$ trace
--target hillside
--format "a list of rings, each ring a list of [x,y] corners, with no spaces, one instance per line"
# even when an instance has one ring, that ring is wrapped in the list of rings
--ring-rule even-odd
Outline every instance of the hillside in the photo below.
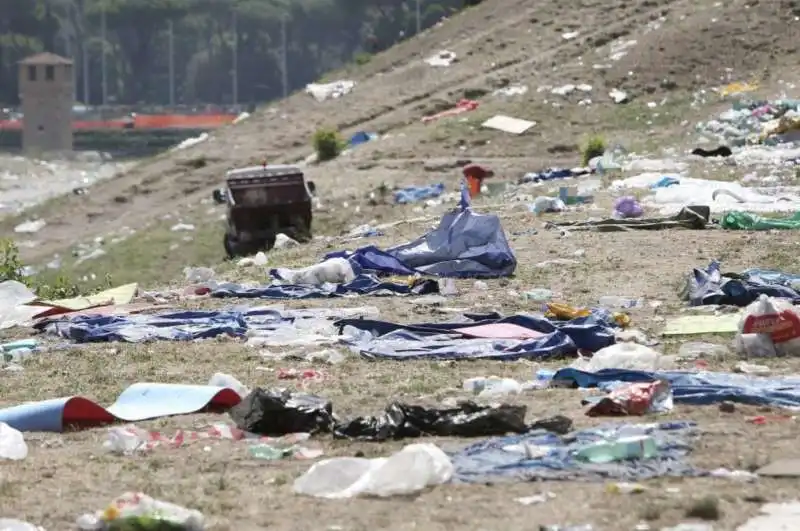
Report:
[[[37,246],[22,251],[26,261],[39,262],[72,246],[123,228],[139,230],[165,215],[189,216],[219,183],[225,170],[255,161],[290,162],[302,160],[310,153],[310,136],[321,126],[335,127],[346,136],[359,129],[391,136],[357,150],[353,156],[309,169],[327,203],[354,198],[381,182],[405,184],[454,175],[448,168],[421,174],[423,160],[430,158],[486,158],[508,177],[560,163],[576,164],[578,144],[595,131],[631,149],[651,147],[679,132],[694,92],[738,80],[759,79],[764,85],[781,78],[783,66],[793,64],[795,44],[787,37],[794,29],[792,1],[739,0],[722,3],[679,0],[655,2],[651,0],[622,1],[576,0],[569,1],[487,0],[436,27],[373,58],[368,64],[326,76],[326,80],[352,79],[358,82],[354,91],[342,99],[318,102],[302,92],[259,111],[245,122],[214,133],[209,141],[181,152],[165,154],[143,162],[125,174],[92,187],[89,195],[64,197],[37,209],[48,225],[36,235]],[[496,112],[536,121],[536,128],[518,137],[474,127]],[[419,123],[422,116],[447,108],[463,97],[478,98],[481,106],[473,113],[428,124]],[[458,61],[446,69],[430,67],[422,59],[443,49],[457,53]],[[557,96],[539,87],[591,84],[592,93]],[[491,92],[508,84],[525,84],[530,90],[522,96],[496,97]],[[626,91],[633,101],[625,105],[613,105],[608,94],[615,87]],[[1,221],[6,234],[19,219]],[[656,112],[647,107],[649,101],[664,104]],[[589,98],[592,105],[578,105],[579,100]],[[360,213],[365,220],[372,219],[369,212]],[[348,223],[358,222],[345,212]]]

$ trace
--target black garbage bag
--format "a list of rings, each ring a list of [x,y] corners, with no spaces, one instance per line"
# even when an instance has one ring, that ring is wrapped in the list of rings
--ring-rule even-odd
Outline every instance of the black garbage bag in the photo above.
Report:
[[[464,402],[453,408],[438,409],[395,402],[389,405],[381,415],[360,417],[345,422],[337,423],[334,428],[334,436],[338,438],[347,438],[374,441],[382,441],[393,439],[414,438],[424,436],[444,436],[475,437],[501,435],[509,433],[524,433],[529,429],[525,422],[526,407],[502,404],[498,406],[480,406],[472,402]]]
[[[532,423],[529,427],[530,430],[543,429],[547,431],[561,435],[564,435],[570,432],[572,428],[573,422],[570,418],[562,415],[556,415],[554,416],[538,420]]]
[[[294,393],[287,390],[264,390],[257,387],[238,404],[229,410],[229,414],[238,428],[248,432],[268,436],[279,436],[292,433],[326,433],[331,431],[335,422],[332,410],[332,404],[329,400],[313,395],[301,393]]]

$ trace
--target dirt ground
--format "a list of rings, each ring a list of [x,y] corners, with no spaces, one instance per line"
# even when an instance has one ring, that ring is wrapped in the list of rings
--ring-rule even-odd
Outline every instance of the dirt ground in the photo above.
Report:
[[[21,250],[28,263],[40,263],[81,243],[133,228],[137,234],[107,248],[107,257],[71,268],[82,273],[111,274],[116,282],[139,280],[146,286],[180,285],[183,266],[212,265],[226,278],[261,281],[261,274],[221,264],[221,211],[205,202],[226,169],[253,160],[298,161],[309,154],[308,138],[319,125],[333,125],[347,134],[364,128],[388,135],[333,162],[308,168],[324,203],[316,215],[319,239],[300,249],[270,253],[270,265],[294,266],[314,264],[324,252],[368,242],[382,247],[406,241],[429,229],[447,206],[370,207],[366,195],[382,182],[393,185],[444,181],[455,190],[458,158],[487,162],[508,180],[547,166],[577,165],[579,144],[597,131],[635,151],[660,153],[662,147],[691,145],[693,124],[727,105],[712,97],[692,108],[696,91],[738,80],[759,79],[766,95],[780,94],[792,77],[781,70],[796,57],[792,1],[651,2],[488,0],[436,29],[376,57],[365,67],[328,78],[351,77],[360,83],[346,100],[317,103],[301,93],[225,130],[198,147],[144,161],[128,174],[93,186],[88,195],[58,198],[25,215],[45,217],[49,224],[34,236],[39,245]],[[51,530],[69,529],[78,515],[99,508],[116,495],[131,489],[203,511],[214,530],[285,529],[290,530],[461,529],[534,528],[538,525],[591,523],[596,530],[657,529],[690,520],[684,514],[706,497],[713,497],[721,510],[713,529],[731,530],[756,513],[762,502],[788,500],[797,494],[793,482],[764,479],[748,484],[729,479],[658,479],[646,482],[647,492],[635,495],[609,494],[603,483],[553,482],[442,486],[408,499],[325,501],[294,495],[291,482],[310,466],[302,460],[262,461],[249,457],[245,444],[227,441],[201,442],[177,449],[160,448],[145,457],[119,457],[104,452],[105,428],[74,433],[30,435],[27,460],[0,463],[0,515],[28,520]],[[500,196],[481,199],[474,208],[498,213],[520,263],[514,279],[490,282],[486,292],[463,280],[449,306],[512,313],[539,309],[519,294],[536,287],[551,289],[559,299],[576,305],[593,304],[603,295],[636,296],[663,303],[632,310],[633,326],[658,339],[666,317],[685,311],[676,291],[692,268],[718,258],[730,272],[752,267],[796,270],[797,242],[794,234],[671,231],[615,234],[575,233],[563,237],[532,216],[523,202]],[[233,340],[191,343],[113,344],[51,351],[25,362],[23,372],[0,372],[0,407],[77,393],[108,405],[133,382],[205,383],[214,372],[230,373],[251,387],[295,386],[277,378],[276,369],[310,367],[306,362],[265,360],[259,352]],[[466,396],[460,385],[466,377],[495,375],[528,380],[540,365],[532,362],[369,362],[350,353],[342,364],[311,366],[326,373],[326,379],[306,389],[330,398],[343,416],[376,412],[393,399],[429,404]],[[748,418],[779,413],[738,406],[734,412],[678,405],[666,418],[697,421],[703,432],[690,457],[698,468],[754,469],[774,459],[795,456],[798,429],[794,419],[755,425]],[[407,298],[366,298],[286,303],[291,307],[377,305],[383,319],[401,322],[443,321],[452,317]],[[529,420],[554,414],[568,415],[578,428],[607,421],[585,417],[578,390],[537,390],[509,400],[527,405]],[[469,116],[422,126],[418,117],[477,90],[486,90],[479,109]],[[349,443],[322,438],[317,441],[327,456],[352,455],[385,456],[403,444]],[[538,121],[532,133],[513,137],[477,128],[481,121],[498,112]],[[200,428],[228,418],[204,413],[139,424],[168,433],[179,428]],[[412,220],[386,230],[386,236],[345,244],[337,237],[356,224]],[[559,99],[538,86],[592,83],[594,104],[580,107],[578,94]],[[434,70],[420,60],[442,47],[455,51],[461,60],[450,68]],[[576,220],[608,213],[612,198],[603,191],[589,209],[568,214]],[[490,92],[506,83],[527,83],[529,94],[514,98],[496,98]],[[635,98],[626,106],[611,105],[607,92],[620,86]],[[556,498],[526,507],[514,498],[552,491]],[[769,360],[775,375],[797,371],[795,360]],[[636,39],[627,56],[611,61],[612,45]],[[711,369],[730,370],[740,360],[733,355],[708,362]],[[178,220],[197,224],[192,234],[172,233],[168,228]],[[728,171],[709,166],[695,170],[706,177],[729,179]],[[469,444],[471,440],[437,440],[447,451]],[[656,347],[671,355],[682,341],[669,340]],[[536,264],[564,258],[578,263],[545,267]],[[20,218],[5,218],[0,225],[5,234]],[[732,337],[702,338],[727,346]],[[561,34],[579,30],[580,36],[568,41]],[[29,330],[16,330],[6,336],[25,337]],[[566,360],[542,365],[555,368],[570,363]],[[181,305],[222,306],[217,301]]]
[[[245,444],[227,441],[201,442],[179,449],[159,448],[146,457],[122,457],[107,454],[101,447],[107,430],[100,428],[77,433],[30,435],[31,455],[20,463],[2,463],[0,514],[26,519],[52,529],[66,529],[77,515],[100,506],[113,495],[131,489],[202,510],[215,529],[465,529],[528,528],[532,525],[592,523],[597,530],[633,529],[642,520],[655,529],[687,520],[684,513],[708,495],[718,500],[721,516],[714,529],[732,529],[757,512],[762,501],[788,500],[796,494],[791,482],[763,479],[753,484],[727,479],[658,479],[646,482],[647,492],[636,495],[609,494],[602,483],[550,482],[439,487],[411,499],[324,501],[294,495],[291,482],[310,466],[306,461],[257,461],[248,455]],[[303,387],[332,399],[336,412],[345,416],[375,412],[394,399],[433,405],[448,397],[467,397],[460,389],[463,378],[495,375],[529,380],[540,365],[531,362],[402,363],[365,361],[352,354],[341,364],[330,366],[289,361],[265,361],[256,350],[237,342],[212,340],[188,345],[162,342],[145,345],[110,344],[46,353],[27,362],[22,373],[4,373],[0,406],[78,393],[109,405],[126,386],[138,381],[204,383],[216,371],[231,373],[249,386],[297,386],[277,378],[277,368],[314,368],[327,374],[326,380]],[[721,256],[727,269],[735,271],[749,266],[784,267],[796,256],[796,244],[790,234],[762,234],[757,238],[723,231],[610,234],[573,234],[565,238],[546,230],[534,235],[510,236],[520,264],[517,277],[509,282],[491,280],[489,291],[477,291],[472,281],[458,281],[459,293],[447,306],[510,312],[536,310],[513,291],[547,286],[571,304],[593,303],[603,294],[637,295],[664,303],[657,309],[646,306],[632,312],[634,326],[657,338],[665,316],[680,314],[683,305],[675,291],[691,268]],[[742,406],[732,413],[721,413],[717,407],[678,407],[665,418],[697,421],[703,432],[690,461],[702,468],[753,469],[779,457],[794,457],[798,429],[794,420],[776,421],[760,426],[746,422],[754,416],[780,413]],[[571,417],[578,428],[608,421],[585,417],[578,390],[553,389],[530,392],[510,400],[527,405],[529,420],[559,413]],[[377,305],[384,319],[405,322],[443,321],[451,317],[407,298],[366,298],[286,304],[292,307]],[[317,441],[327,456],[350,455],[382,456],[400,448],[402,443],[350,443],[322,438]],[[200,429],[227,416],[192,415],[139,424],[168,434],[178,428]],[[526,212],[505,211],[503,222],[508,235],[537,225]],[[276,253],[286,263],[304,263],[325,249],[320,243],[312,247]],[[426,226],[409,223],[389,232],[381,241],[403,241]],[[537,269],[539,261],[572,257],[579,248],[585,251],[578,264]],[[553,492],[557,497],[541,505],[523,506],[514,499],[544,492]],[[709,360],[713,369],[731,370],[738,360],[733,354],[722,360]],[[798,368],[794,360],[770,363],[778,375]],[[447,450],[469,444],[469,440],[437,440]],[[666,341],[657,349],[676,354],[681,341]],[[731,337],[703,338],[727,346]],[[220,302],[206,301],[189,306],[220,306]],[[239,273],[238,278],[254,279],[253,273]],[[556,368],[569,361],[541,365]]]

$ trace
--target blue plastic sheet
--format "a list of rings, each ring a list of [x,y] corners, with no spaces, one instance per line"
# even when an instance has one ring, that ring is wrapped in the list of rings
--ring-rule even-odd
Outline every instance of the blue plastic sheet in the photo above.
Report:
[[[368,133],[363,131],[359,131],[352,135],[349,141],[349,145],[352,147],[362,144],[366,143],[377,138],[379,136],[374,133]]]
[[[621,382],[649,382],[657,380],[665,380],[671,383],[674,402],[693,405],[707,405],[728,401],[751,405],[795,408],[800,407],[800,377],[766,378],[739,374],[716,372],[690,372],[674,371],[656,372],[636,371],[617,369],[606,369],[593,373],[586,372],[571,368],[558,370],[552,379],[555,384],[568,384],[583,388],[595,387],[610,390]]]
[[[356,273],[367,272],[386,275],[409,275],[418,274],[446,277],[475,278],[493,278],[511,276],[516,269],[517,261],[502,228],[499,218],[495,215],[474,213],[469,207],[468,196],[462,187],[460,208],[445,215],[436,229],[409,243],[390,248],[384,251],[374,246],[363,247],[352,252],[340,251],[330,253],[324,258],[343,257],[348,259]]]
[[[582,168],[577,169],[549,168],[539,172],[533,172],[525,174],[519,181],[519,184],[530,183],[535,183],[560,179],[570,178],[585,175],[590,171]]]
[[[750,270],[736,277],[722,275],[719,261],[714,261],[705,269],[695,268],[689,278],[687,298],[692,306],[707,305],[726,305],[745,306],[758,299],[761,294],[774,297],[791,299],[793,303],[800,303],[800,292],[787,285],[793,277],[784,273],[773,271]]]
[[[610,479],[635,481],[664,476],[696,476],[704,474],[687,463],[685,458],[690,450],[690,439],[696,436],[691,422],[670,422],[658,424],[611,424],[571,433],[568,438],[551,433],[537,431],[522,435],[491,439],[471,445],[450,455],[456,471],[453,482],[476,483],[510,481],[553,480],[592,480],[601,481]],[[575,453],[585,446],[604,439],[637,435],[651,435],[659,448],[658,456],[650,459],[632,460],[602,464],[587,463],[577,459]],[[549,450],[545,456],[530,458],[522,445]]]
[[[265,286],[248,287],[233,283],[220,284],[211,294],[212,297],[223,298],[251,298],[284,300],[297,299],[308,299],[338,297],[349,295],[402,295],[415,294],[420,295],[438,292],[438,284],[433,281],[421,281],[411,286],[407,283],[400,283],[380,280],[376,276],[367,274],[360,274],[353,280],[346,284],[316,286],[312,285],[273,284]],[[275,277],[279,276],[276,270],[271,270],[271,275]]]
[[[345,319],[336,321],[335,325],[343,331],[348,326],[363,332],[353,339],[347,340],[352,348],[366,358],[399,360],[426,359],[448,360],[479,359],[513,360],[518,359],[546,359],[573,355],[580,349],[595,351],[615,343],[613,327],[593,316],[563,322],[551,321],[542,316],[520,314],[503,318],[498,314],[473,315],[464,315],[464,322],[454,323],[426,323],[406,325],[367,319]],[[543,337],[525,340],[469,338],[458,333],[458,329],[498,323],[511,323],[545,335]]]
[[[410,186],[394,191],[394,200],[396,204],[408,204],[438,197],[444,193],[445,189],[443,182],[428,186]]]
[[[45,320],[35,326],[39,329],[80,343],[99,342],[140,342],[158,340],[187,341],[198,339],[211,338],[223,335],[243,337],[249,328],[265,331],[273,330],[293,322],[297,319],[318,318],[323,314],[310,310],[282,310],[266,307],[261,308],[236,308],[218,311],[191,311],[169,312],[151,315],[106,316],[86,314],[74,316],[70,318]]]

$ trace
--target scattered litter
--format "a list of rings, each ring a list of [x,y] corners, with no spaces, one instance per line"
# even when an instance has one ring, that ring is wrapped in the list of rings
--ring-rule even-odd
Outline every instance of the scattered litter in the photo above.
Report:
[[[22,460],[26,458],[28,454],[28,447],[21,432],[13,428],[4,422],[0,422],[0,460]]]
[[[194,231],[196,227],[192,224],[190,224],[179,223],[173,226],[169,229],[173,232],[187,232]]]
[[[124,522],[132,529],[144,524],[153,525],[153,521],[171,524],[185,531],[203,531],[205,527],[203,515],[198,511],[189,509],[170,503],[154,499],[142,493],[128,492],[114,500],[104,509],[94,514],[85,514],[77,519],[77,527],[84,531],[110,531],[113,525],[124,529]]]
[[[532,505],[537,504],[544,503],[549,500],[557,498],[555,494],[551,492],[546,492],[546,493],[525,497],[515,498],[515,501],[523,505]]]
[[[590,398],[584,399],[588,404],[594,404],[587,412],[587,416],[635,416],[649,414],[665,413],[673,410],[673,399],[670,384],[664,380],[647,383],[625,383],[613,388],[609,394],[597,400]]]
[[[536,125],[536,122],[501,115],[497,115],[483,122],[482,126],[488,128],[494,129],[512,134],[519,135],[525,132]]]
[[[447,50],[443,50],[425,59],[425,62],[429,65],[435,67],[448,67],[454,63],[458,59],[455,53]]]
[[[322,102],[327,100],[340,98],[350,93],[354,88],[356,84],[355,81],[347,80],[341,80],[325,84],[317,84],[311,83],[306,86],[306,93],[309,94],[319,102]]]
[[[299,242],[282,233],[278,233],[275,237],[274,248],[277,249],[282,249],[294,247],[298,246]]]
[[[43,527],[33,525],[27,522],[15,519],[4,518],[0,518],[0,531],[45,531]]]
[[[30,221],[15,226],[14,231],[17,233],[35,233],[42,229],[46,225],[46,221],[42,219]]]
[[[528,90],[528,86],[524,85],[511,85],[506,87],[495,90],[493,93],[494,96],[508,96],[508,97],[527,94]]]
[[[609,95],[616,104],[620,104],[628,102],[628,94],[624,91],[618,89],[614,89],[610,91]]]
[[[800,515],[800,502],[796,501],[785,503],[770,503],[763,505],[760,509],[762,514],[752,518],[740,526],[736,528],[736,531],[788,531],[796,528],[797,524],[797,520]]]
[[[293,488],[296,493],[320,498],[341,499],[363,496],[386,497],[412,494],[427,488],[448,482],[453,477],[453,466],[448,456],[435,445],[427,443],[409,445],[390,457],[370,459],[353,457],[346,457],[323,460],[315,464],[304,474],[295,480]]]
[[[637,494],[645,492],[648,489],[643,485],[638,483],[620,482],[615,482],[607,485],[606,490],[611,493],[618,494]]]

